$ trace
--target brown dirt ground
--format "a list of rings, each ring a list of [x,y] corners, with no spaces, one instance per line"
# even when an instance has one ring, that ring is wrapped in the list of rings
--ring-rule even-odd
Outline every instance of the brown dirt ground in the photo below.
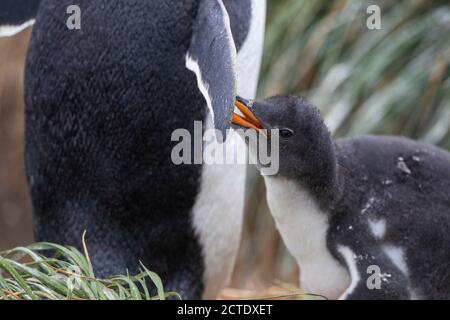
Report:
[[[0,39],[0,250],[2,250],[20,245],[32,243],[31,209],[25,181],[23,154],[23,131],[24,126],[23,107],[23,70],[27,45],[30,34],[29,29],[16,37]]]

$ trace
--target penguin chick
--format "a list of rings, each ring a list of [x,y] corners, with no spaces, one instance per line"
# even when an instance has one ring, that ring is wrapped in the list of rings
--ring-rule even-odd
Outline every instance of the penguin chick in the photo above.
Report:
[[[273,175],[265,175],[268,203],[283,240],[301,268],[300,284],[309,292],[320,294],[332,299],[450,299],[450,293],[450,209],[450,153],[434,146],[401,137],[387,136],[368,136],[333,140],[317,109],[302,97],[279,96],[253,102],[238,98],[236,105],[244,115],[233,115],[233,125],[262,132],[266,128],[269,147],[279,133],[279,171]],[[261,134],[257,139],[267,139]],[[264,173],[263,167],[259,165],[259,169]]]

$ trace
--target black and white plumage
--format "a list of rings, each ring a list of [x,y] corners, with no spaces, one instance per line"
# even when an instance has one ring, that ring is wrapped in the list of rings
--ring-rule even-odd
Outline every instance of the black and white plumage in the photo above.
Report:
[[[256,0],[118,1],[101,0],[95,1],[41,0],[30,42],[25,76],[26,128],[26,168],[33,204],[36,239],[79,246],[82,231],[87,229],[87,241],[96,273],[102,275],[136,271],[140,260],[148,268],[160,274],[168,290],[175,290],[185,298],[214,297],[230,277],[239,243],[245,194],[245,166],[173,165],[170,152],[176,143],[170,140],[174,129],[184,128],[193,133],[195,120],[202,121],[223,131],[229,126],[235,93],[254,96],[261,58],[264,27],[265,1]],[[68,5],[78,5],[81,10],[81,30],[69,30],[66,26]],[[226,143],[242,143],[237,139],[229,137]],[[30,19],[27,13],[22,20]]]
[[[301,285],[309,292],[321,294],[330,298],[355,299],[450,299],[450,174],[450,153],[433,146],[401,137],[373,136],[332,140],[329,133],[316,108],[302,98],[281,96],[254,102],[251,111],[264,129],[280,129],[280,169],[277,175],[264,177],[266,181],[268,202],[279,230],[288,248],[301,267]],[[372,273],[370,266],[378,266],[380,270],[381,288],[370,290],[366,282]]]
[[[33,25],[35,21],[35,17],[41,0],[2,0],[0,3],[0,37],[7,37],[12,36]]]

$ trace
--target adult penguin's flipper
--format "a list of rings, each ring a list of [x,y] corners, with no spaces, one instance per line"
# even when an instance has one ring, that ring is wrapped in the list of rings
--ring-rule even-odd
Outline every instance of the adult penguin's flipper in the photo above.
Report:
[[[0,37],[7,37],[12,36],[33,25],[34,21],[40,2],[40,0],[0,0]]]
[[[230,127],[232,114],[236,95],[236,49],[230,26],[230,20],[226,8],[221,0],[200,0],[197,16],[194,26],[193,33],[189,50],[186,56],[186,67],[195,73],[197,77],[198,86],[205,99],[213,120],[214,126],[221,132],[223,137],[226,137],[226,130]]]

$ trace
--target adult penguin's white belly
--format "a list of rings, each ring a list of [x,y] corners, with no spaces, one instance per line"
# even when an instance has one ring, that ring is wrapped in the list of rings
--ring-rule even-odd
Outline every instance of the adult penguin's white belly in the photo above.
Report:
[[[203,253],[205,261],[205,269],[204,282],[205,286],[204,297],[209,298],[216,296],[219,291],[230,279],[235,262],[240,242],[246,192],[246,178],[247,166],[242,164],[224,165],[210,165],[204,164],[202,172],[201,190],[193,209],[194,223],[203,247]],[[266,2],[259,0],[251,0],[251,16],[248,20],[250,24],[247,36],[237,53],[236,61],[237,85],[237,95],[249,97],[255,97],[262,54],[266,8]],[[229,144],[226,150],[245,150],[246,146],[240,137],[231,132],[225,143]],[[207,113],[206,128],[213,128],[211,113]],[[233,9],[229,7],[230,17],[233,24]]]

